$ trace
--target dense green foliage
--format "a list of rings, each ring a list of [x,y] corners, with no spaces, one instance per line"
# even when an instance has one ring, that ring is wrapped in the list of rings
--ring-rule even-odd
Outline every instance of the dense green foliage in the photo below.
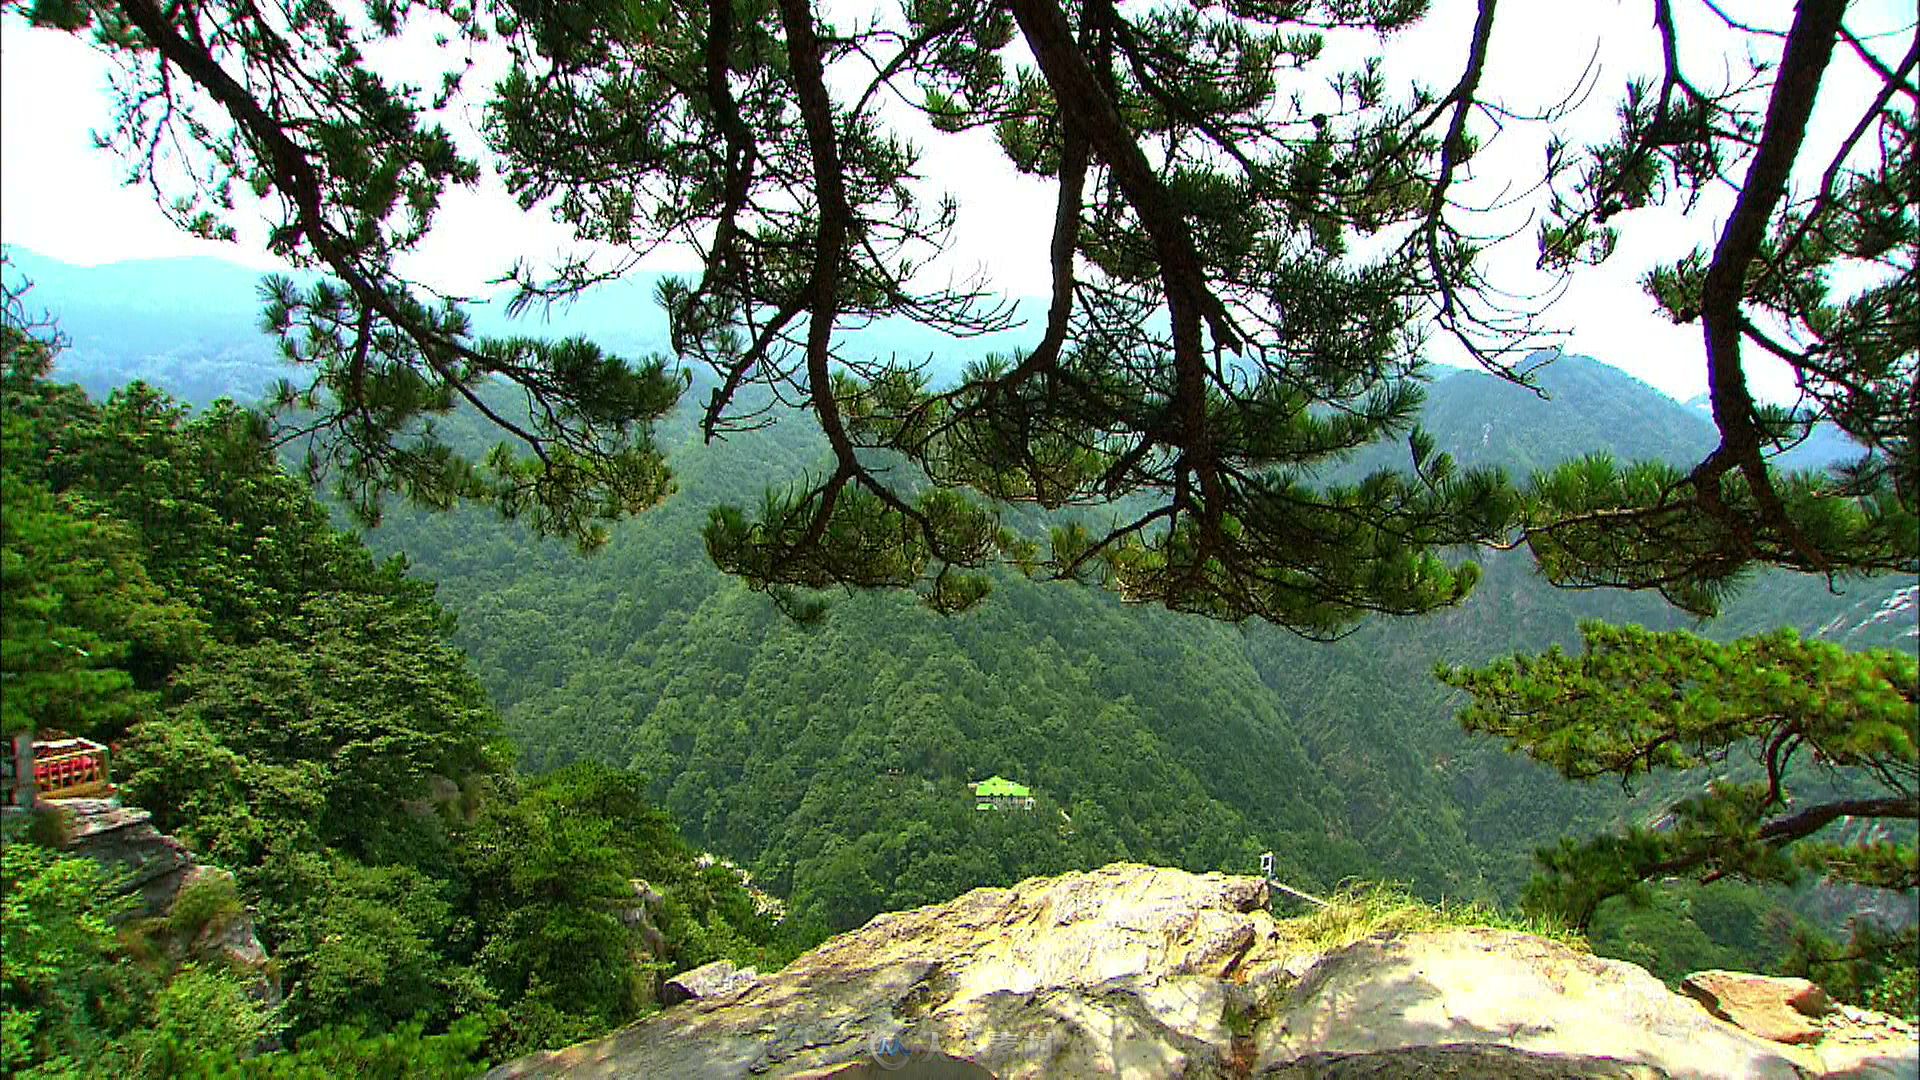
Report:
[[[130,961],[116,926],[134,904],[116,893],[108,873],[90,859],[61,856],[33,842],[10,820],[0,855],[4,892],[4,972],[0,979],[0,1064],[10,1075],[167,1077],[187,1074],[204,1059],[251,1049],[278,1029],[268,1011],[248,996],[241,982],[223,971],[191,966],[172,971]]]
[[[1728,881],[1709,888],[1691,884],[1654,889],[1600,907],[1586,933],[1597,951],[1639,964],[1671,984],[1691,973],[1711,969],[1778,971],[1785,966],[1795,932],[1810,932],[1763,889]]]
[[[11,467],[0,473],[0,496],[8,512],[0,523],[0,666],[0,729],[9,734],[38,725],[58,727],[86,735],[118,735],[148,703],[159,676],[194,650],[204,628],[191,608],[171,598],[149,578],[136,534],[83,492],[57,491],[45,455],[50,452],[45,433],[59,431],[85,416],[84,398],[22,393],[43,375],[53,356],[53,346],[7,327],[0,378],[8,409],[0,417],[0,450]]]
[[[264,317],[294,378],[270,395],[280,430],[363,524],[396,492],[434,509],[478,501],[531,532],[454,533],[475,519],[403,520],[385,542],[414,552],[471,620],[464,640],[536,764],[601,763],[523,785],[507,773],[480,682],[465,672],[431,594],[331,531],[320,508],[270,463],[268,422],[223,405],[195,418],[136,386],[94,412],[10,368],[8,394],[62,422],[8,429],[7,674],[23,703],[7,725],[58,724],[124,741],[127,788],[235,872],[289,973],[288,1030],[450,1031],[456,1015],[480,1016],[493,1050],[540,1045],[603,1027],[642,1007],[641,934],[614,913],[643,867],[674,869],[671,962],[778,947],[726,877],[647,861],[671,839],[648,796],[793,897],[799,927],[845,927],[880,908],[1113,856],[1244,867],[1264,847],[1309,885],[1354,875],[1407,878],[1425,893],[1512,896],[1518,849],[1549,842],[1547,887],[1583,923],[1641,879],[1694,868],[1786,883],[1785,839],[1838,879],[1911,890],[1912,837],[1827,845],[1816,811],[1912,818],[1912,663],[1893,652],[1852,657],[1781,635],[1730,644],[1600,630],[1612,673],[1545,670],[1567,701],[1500,668],[1468,690],[1519,702],[1468,716],[1573,777],[1672,770],[1641,805],[1567,786],[1447,730],[1452,703],[1423,674],[1569,639],[1577,614],[1673,627],[1670,612],[1612,595],[1583,610],[1533,584],[1640,589],[1741,630],[1826,629],[1830,604],[1768,618],[1730,608],[1734,588],[1769,567],[1851,579],[1919,567],[1914,69],[1849,31],[1845,0],[1801,0],[1784,29],[1724,23],[1725,68],[1715,76],[1656,1],[1657,81],[1627,86],[1616,138],[1576,151],[1547,131],[1545,171],[1506,176],[1481,142],[1529,122],[1485,88],[1496,6],[1482,0],[1453,70],[1404,85],[1337,39],[1384,39],[1421,21],[1425,4],[914,0],[832,28],[813,0],[461,5],[40,0],[17,5],[38,25],[86,35],[124,62],[111,143],[189,232],[231,239],[235,188],[268,200],[274,254],[325,279],[269,278]],[[1662,252],[1644,284],[1661,315],[1702,327],[1711,430],[1691,449],[1552,444],[1477,461],[1419,426],[1425,342],[1437,330],[1516,383],[1540,313],[1485,276],[1482,197],[1538,214],[1540,267],[1561,270],[1613,254],[1613,217],[1727,184],[1733,203],[1705,249]],[[703,413],[669,416],[688,379],[658,356],[630,363],[593,340],[494,333],[402,272],[450,191],[492,174],[609,259],[512,270],[520,305],[567,299],[672,241],[698,249],[700,273],[658,285],[675,361],[703,365]],[[846,333],[892,317],[955,336],[1011,330],[1015,314],[986,287],[929,284],[957,211],[925,182],[893,110],[917,110],[939,136],[989,128],[1011,165],[1057,193],[1046,313],[1019,346],[933,378],[904,356],[846,349]],[[1777,949],[1678,893],[1616,918],[1623,948],[1667,924],[1668,953]],[[607,528],[667,496],[666,446],[757,425],[778,402],[798,402],[744,455],[678,459],[684,502],[621,537]],[[1843,789],[1782,817],[1796,748],[1890,786],[1898,813]],[[455,47],[424,78],[365,60],[412,33],[499,51],[499,77],[475,89]],[[1816,96],[1856,59],[1869,84],[1837,149],[1808,142]],[[1777,455],[1824,422],[1860,450],[1844,468],[1789,473]],[[833,589],[862,590],[828,627],[805,631],[703,572],[695,531],[711,564],[812,622]],[[990,771],[1016,776],[1039,793],[1034,810],[981,815],[964,783]],[[1803,399],[1790,409],[1755,401],[1742,350],[1763,350],[1788,365]],[[1699,775],[1744,743],[1759,744],[1764,778]],[[479,104],[485,153],[446,130],[436,112]],[[531,536],[610,547],[594,577]],[[143,1006],[212,993],[182,973]],[[1270,626],[1315,638],[1348,637],[1344,652],[1313,652]],[[1457,609],[1415,630],[1364,621]],[[1648,816],[1704,782],[1663,831]],[[1803,936],[1795,962],[1834,961]]]
[[[692,417],[666,421],[683,492],[589,561],[470,512],[395,515],[373,542],[412,554],[465,616],[457,635],[535,767],[606,761],[635,773],[567,772],[528,788],[499,775],[486,708],[426,590],[332,530],[300,485],[266,466],[251,420],[224,406],[196,418],[138,388],[102,409],[27,377],[9,400],[13,437],[28,441],[8,484],[33,483],[116,535],[148,584],[113,595],[159,597],[175,635],[142,638],[140,665],[103,663],[133,711],[89,729],[109,736],[144,715],[121,775],[172,826],[238,868],[292,990],[282,1015],[297,1049],[261,1060],[285,1071],[553,1044],[603,1029],[638,1008],[650,972],[715,956],[779,959],[730,874],[691,867],[644,798],[679,816],[701,843],[740,858],[793,903],[790,933],[808,936],[981,885],[1126,857],[1211,869],[1249,869],[1271,847],[1287,880],[1324,889],[1348,878],[1404,880],[1426,896],[1514,900],[1527,875],[1524,852],[1564,835],[1649,823],[1690,778],[1631,800],[1517,764],[1487,741],[1461,740],[1432,663],[1475,663],[1543,639],[1571,643],[1582,616],[1672,626],[1674,617],[1648,598],[1547,590],[1518,558],[1493,558],[1476,598],[1419,626],[1372,625],[1334,646],[1122,605],[1096,592],[1003,579],[999,602],[947,619],[891,595],[849,596],[821,626],[797,626],[702,561],[692,527],[706,507],[805,467],[821,450],[806,428],[784,422],[758,438],[695,450]],[[1684,458],[1710,438],[1706,425],[1600,364],[1564,357],[1547,373],[1553,401],[1470,374],[1436,383],[1424,419],[1444,448],[1466,462],[1543,462],[1556,449]],[[1885,1000],[1903,974],[1828,962],[1839,951],[1769,893],[1646,891],[1602,907],[1589,930],[1596,948],[1674,977],[1698,966],[1809,968],[1853,998]],[[1900,640],[1875,590],[1832,600],[1821,581],[1780,576],[1730,606],[1715,633],[1740,634],[1790,621],[1870,645]],[[671,960],[631,962],[631,938],[614,917],[634,876],[668,893],[657,927],[679,950]],[[964,782],[997,771],[1035,787],[1032,813],[976,813]],[[97,621],[119,639],[133,623]]]
[[[11,324],[5,327],[5,675],[8,724],[111,741],[122,797],[238,879],[239,894],[184,889],[162,931],[128,924],[118,885],[90,861],[55,854],[52,836],[6,836],[5,1067],[35,1075],[331,1075],[348,1066],[378,1075],[417,1075],[596,1034],[646,1010],[659,977],[718,957],[775,965],[792,952],[794,935],[763,916],[731,870],[702,864],[632,776],[589,765],[523,781],[504,765],[512,755],[482,688],[448,638],[454,623],[400,559],[378,561],[358,539],[336,530],[304,481],[283,473],[256,417],[224,403],[196,415],[138,383],[101,404],[44,378],[50,350]],[[237,977],[138,944],[151,931],[190,941],[205,923],[231,917],[246,904],[287,995],[272,1011],[249,998]],[[254,1059],[256,1044],[270,1036],[291,1049]]]
[[[4,702],[0,704],[1,729],[9,734],[40,724],[88,734],[123,730],[149,700],[127,670],[138,647],[142,660],[186,648],[198,635],[189,609],[168,603],[148,578],[127,530],[74,504],[61,505],[46,486],[9,473],[0,479],[0,495],[9,511],[0,531],[0,633],[4,638]],[[6,453],[26,454],[30,448],[9,419]]]
[[[1665,772],[1712,769],[1716,774],[1703,790],[1678,801],[1660,821],[1587,840],[1568,840],[1541,854],[1544,873],[1528,887],[1528,905],[1588,926],[1602,902],[1654,880],[1676,877],[1794,883],[1807,868],[1828,882],[1882,889],[1909,900],[1920,887],[1920,852],[1913,827],[1920,818],[1920,670],[1913,655],[1884,648],[1852,652],[1784,630],[1721,644],[1683,632],[1659,633],[1595,623],[1582,626],[1583,650],[1507,658],[1480,669],[1442,668],[1440,678],[1471,695],[1460,716],[1467,730],[1493,734],[1573,780],[1612,776],[1628,781]],[[1910,977],[1916,927],[1907,925],[1889,941],[1879,927],[1856,926],[1854,953],[1889,952]],[[1864,827],[1865,838],[1842,831]]]

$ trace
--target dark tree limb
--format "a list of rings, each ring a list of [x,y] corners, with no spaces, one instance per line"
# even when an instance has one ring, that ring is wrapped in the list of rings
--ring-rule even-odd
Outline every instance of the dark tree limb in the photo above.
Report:
[[[1784,196],[1792,168],[1801,148],[1820,83],[1833,52],[1845,7],[1844,0],[1805,0],[1797,9],[1769,104],[1761,140],[1731,216],[1717,244],[1703,286],[1702,309],[1712,411],[1722,439],[1719,445],[1691,475],[1706,509],[1727,518],[1719,493],[1720,478],[1737,468],[1753,492],[1763,521],[1815,566],[1825,566],[1827,560],[1809,544],[1790,521],[1767,472],[1755,406],[1741,362],[1742,312],[1748,269],[1758,255],[1775,208]]]
[[[324,217],[324,187],[314,165],[274,118],[203,48],[185,39],[154,0],[122,0],[119,8],[165,60],[176,66],[219,103],[268,157],[275,178],[295,208],[296,226],[323,260],[352,289],[358,299],[415,341],[423,358],[450,387],[492,423],[523,441],[544,464],[550,463],[544,441],[491,409],[452,369],[442,354],[452,354],[490,369],[491,361],[456,341],[428,330],[396,305],[390,295],[361,270],[345,241],[335,233]]]
[[[1192,308],[1195,318],[1204,318],[1218,345],[1237,352],[1244,343],[1222,303],[1210,291],[1190,232],[1165,185],[1160,182],[1093,67],[1075,41],[1071,26],[1056,0],[1010,0],[1014,16],[1057,100],[1063,121],[1084,132],[1095,154],[1110,168],[1115,181],[1151,239],[1160,258],[1171,305]]]

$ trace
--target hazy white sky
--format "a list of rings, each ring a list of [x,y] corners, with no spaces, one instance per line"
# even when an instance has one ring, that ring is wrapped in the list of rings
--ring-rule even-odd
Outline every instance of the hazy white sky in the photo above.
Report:
[[[246,230],[236,245],[199,241],[180,234],[162,217],[144,188],[123,187],[124,164],[92,144],[90,130],[107,124],[109,61],[69,34],[31,29],[9,18],[0,31],[0,240],[76,264],[188,254],[209,255],[265,268],[275,265],[259,245],[264,229]],[[1703,203],[1690,215],[1659,209],[1625,217],[1621,248],[1606,266],[1580,274],[1548,318],[1570,351],[1595,355],[1684,400],[1706,389],[1699,327],[1674,327],[1654,313],[1637,280],[1646,269],[1709,242],[1732,202],[1726,196]],[[1628,77],[1650,74],[1660,55],[1647,0],[1508,0],[1497,22],[1482,92],[1520,112],[1554,103],[1569,91],[1598,45],[1599,87],[1569,128],[1576,141],[1599,140],[1611,130],[1613,104]],[[942,136],[922,127],[905,129],[924,150],[923,175],[960,196],[960,219],[949,269],[985,269],[1000,290],[1018,295],[1045,292],[1051,186],[1015,175],[985,135]],[[520,212],[491,178],[478,190],[451,195],[433,233],[408,270],[445,289],[475,293],[521,255],[542,258],[564,249],[568,235],[541,215]],[[1407,77],[1442,88],[1457,79],[1475,7],[1468,0],[1436,0],[1434,17],[1386,50],[1390,83]],[[1863,67],[1843,50],[1820,101],[1808,159],[1823,163],[1877,89]],[[1703,83],[1719,77],[1725,48],[1778,48],[1768,39],[1735,39],[1700,0],[1677,0],[1682,36],[1696,50],[1688,65]],[[1466,192],[1494,195],[1494,177],[1526,176],[1539,168],[1542,132],[1509,130],[1474,161],[1482,176]],[[1896,58],[1911,41],[1914,0],[1856,2],[1847,24]],[[1497,280],[1521,289],[1536,285],[1530,227],[1491,263]],[[1721,6],[1758,26],[1785,27],[1791,6],[1779,0],[1731,0]],[[1788,390],[1783,371],[1756,360],[1753,376],[1762,389],[1778,395]],[[687,252],[661,252],[652,261],[657,269],[692,269]],[[1350,55],[1374,45],[1359,40],[1338,45]]]

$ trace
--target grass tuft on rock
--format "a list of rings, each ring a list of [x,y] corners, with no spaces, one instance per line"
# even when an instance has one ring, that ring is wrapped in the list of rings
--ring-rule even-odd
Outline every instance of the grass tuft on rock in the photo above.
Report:
[[[220,933],[246,910],[231,875],[216,872],[203,874],[181,889],[167,915],[169,928],[176,940],[184,947],[190,947],[204,933]]]
[[[1443,900],[1436,904],[1421,899],[1400,884],[1364,883],[1345,886],[1329,898],[1329,906],[1278,921],[1281,931],[1301,952],[1325,954],[1381,933],[1413,933],[1451,929],[1478,928],[1499,929],[1535,935],[1587,952],[1590,946],[1580,933],[1554,920],[1520,914],[1475,901],[1461,902]]]

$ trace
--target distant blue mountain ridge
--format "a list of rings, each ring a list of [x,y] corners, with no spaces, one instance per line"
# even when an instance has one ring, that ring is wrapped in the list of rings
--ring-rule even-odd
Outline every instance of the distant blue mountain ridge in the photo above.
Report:
[[[31,283],[24,302],[29,313],[51,315],[70,342],[56,370],[99,396],[139,378],[197,405],[225,396],[254,401],[291,370],[279,357],[278,344],[260,325],[262,271],[207,257],[137,260],[83,268],[10,246],[3,272],[9,291]],[[1709,452],[1717,435],[1697,400],[1683,404],[1620,370],[1588,357],[1560,354],[1539,373],[1540,394],[1479,372],[1436,368],[1421,422],[1462,465],[1502,464],[1525,473],[1577,454],[1600,452],[1684,462]],[[669,351],[667,320],[655,298],[663,273],[639,273],[590,289],[574,301],[508,318],[504,295],[470,306],[477,330],[488,335],[585,336],[616,352],[636,356]],[[1045,301],[1026,297],[1015,302],[1015,312],[1029,321],[998,333],[958,339],[904,319],[887,319],[844,335],[843,346],[857,354],[925,363],[935,381],[951,380],[968,362],[1029,346],[1037,335]],[[1859,450],[1836,429],[1823,428],[1780,461],[1786,468],[1822,468],[1856,457]],[[1381,446],[1359,458],[1365,465],[1403,461],[1404,451]]]
[[[253,397],[287,372],[277,359],[277,344],[259,326],[261,271],[221,260],[202,257],[127,261],[91,267],[76,266],[10,246],[4,273],[9,290],[30,284],[25,304],[30,315],[51,314],[71,343],[61,371],[94,392],[128,381],[133,367],[161,368],[178,378],[168,360],[192,353],[206,362],[255,364]],[[666,273],[642,272],[593,287],[574,300],[508,317],[505,291],[466,307],[482,335],[584,336],[615,352],[638,356],[669,351],[668,324],[655,295]],[[994,334],[957,338],[897,317],[843,335],[843,345],[854,353],[927,364],[935,380],[952,379],[967,362],[1029,345],[1037,331],[1022,324]],[[138,375],[194,401],[212,400],[155,377],[158,372]],[[1015,300],[1016,318],[1045,312],[1044,301]],[[317,280],[318,274],[295,274],[295,280]]]

